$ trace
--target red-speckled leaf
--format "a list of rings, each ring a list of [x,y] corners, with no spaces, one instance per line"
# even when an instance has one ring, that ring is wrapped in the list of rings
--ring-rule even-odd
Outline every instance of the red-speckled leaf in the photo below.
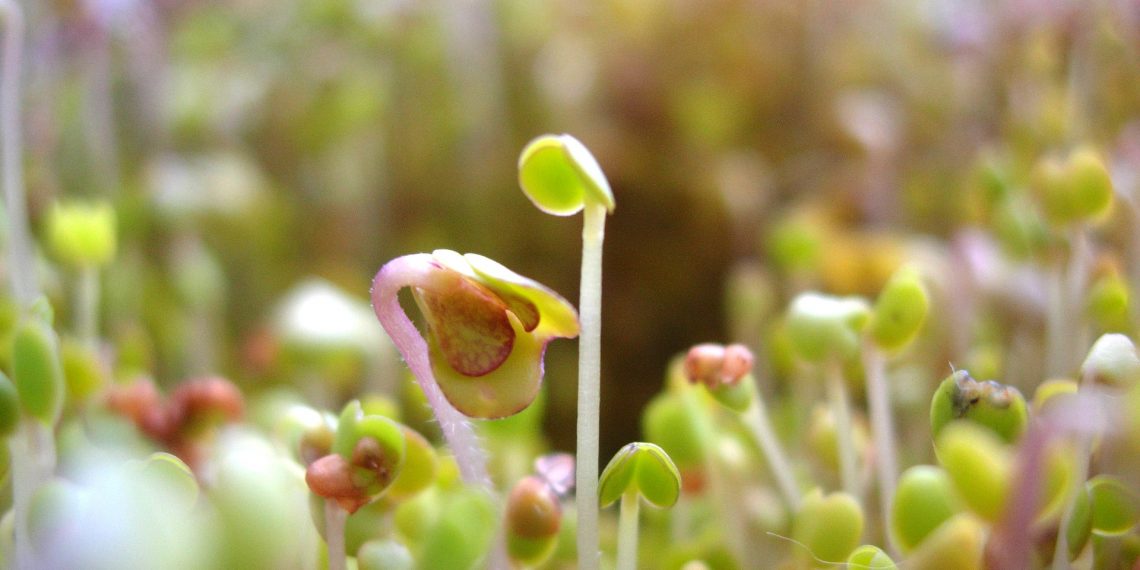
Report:
[[[482,376],[498,368],[509,356],[515,340],[515,333],[507,316],[507,307],[497,295],[456,272],[444,269],[438,272],[430,286],[416,289],[416,297],[440,352],[451,367],[465,376]]]

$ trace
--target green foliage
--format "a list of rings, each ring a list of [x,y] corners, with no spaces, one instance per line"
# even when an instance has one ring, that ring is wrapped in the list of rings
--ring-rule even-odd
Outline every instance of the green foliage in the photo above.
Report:
[[[14,334],[12,352],[12,377],[18,392],[21,406],[25,413],[46,424],[53,424],[59,417],[65,396],[65,384],[57,337],[50,324],[37,316],[30,315],[21,319]]]
[[[1104,536],[1116,536],[1128,533],[1140,522],[1140,497],[1122,481],[1113,477],[1101,475],[1090,479],[1086,484],[1090,502],[1092,532]]]
[[[460,570],[474,568],[486,554],[498,527],[495,503],[484,491],[476,488],[461,488],[445,496],[434,520],[428,525],[420,542],[417,557],[421,568],[443,568]]]
[[[611,213],[615,206],[612,190],[597,161],[584,145],[571,135],[543,135],[531,141],[521,153],[518,164],[520,185],[527,196],[540,210],[550,214],[562,216],[575,214],[588,202],[602,204]]]
[[[812,293],[806,293],[798,296],[793,300],[788,312],[787,329],[793,347],[799,357],[807,361],[818,363],[828,359],[847,359],[858,352],[860,334],[871,316],[871,310],[863,299],[853,297],[841,298]]]
[[[868,570],[897,570],[897,566],[893,560],[884,552],[878,547],[871,545],[863,545],[853,551],[846,561],[847,566],[851,569]]]
[[[907,567],[928,570],[981,570],[983,566],[983,554],[986,537],[985,527],[981,522],[966,513],[956,515],[941,525],[925,540],[919,548],[910,554],[907,560]]]
[[[681,488],[681,476],[675,465],[666,452],[655,444],[640,442],[635,442],[626,445],[616,453],[601,474],[599,485],[599,501],[602,506],[607,506],[615,502],[627,493],[636,493],[653,505],[659,508],[671,507],[679,499]]]
[[[928,295],[915,269],[905,268],[896,272],[891,278],[876,301],[868,327],[871,337],[883,348],[895,350],[907,345],[917,334],[925,321],[929,304]]]
[[[0,438],[6,438],[14,434],[18,426],[20,414],[18,393],[15,386],[9,378],[0,371]]]
[[[105,202],[87,204],[75,202],[54,204],[49,212],[47,220],[47,241],[52,254],[63,263],[76,267],[102,267],[114,258],[117,247],[117,226],[115,213],[111,205]]]
[[[861,507],[854,497],[842,492],[833,493],[825,496],[819,489],[815,489],[804,496],[800,510],[795,515],[792,532],[792,538],[801,543],[810,551],[812,558],[828,562],[844,561],[859,546],[864,526],[864,517]]]
[[[944,428],[955,420],[963,419],[987,428],[1007,442],[1015,442],[1025,430],[1028,420],[1028,409],[1024,398],[1016,388],[991,381],[977,382],[964,370],[958,370],[943,380],[934,394],[930,405],[931,433],[936,439]]]
[[[410,551],[402,544],[392,539],[381,539],[367,542],[356,551],[357,566],[359,570],[413,570],[415,566],[415,561]]]
[[[1054,157],[1045,157],[1039,160],[1033,171],[1032,184],[1040,199],[1046,215],[1052,223],[1059,226],[1082,220],[1092,219],[1104,215],[1112,203],[1112,182],[1106,167],[1096,152],[1083,146],[1071,152],[1065,160]]]
[[[895,541],[903,552],[910,552],[919,546],[925,538],[955,514],[961,510],[954,492],[952,482],[945,471],[934,466],[919,465],[908,469],[900,476],[891,511],[890,530]]]
[[[1012,470],[1012,458],[1004,443],[992,432],[971,422],[957,421],[946,426],[936,440],[936,450],[939,461],[948,475],[958,495],[969,508],[985,520],[992,522],[997,521],[1002,514],[1010,494]]]

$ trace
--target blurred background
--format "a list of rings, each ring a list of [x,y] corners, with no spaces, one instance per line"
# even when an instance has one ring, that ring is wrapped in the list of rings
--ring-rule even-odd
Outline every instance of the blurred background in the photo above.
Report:
[[[27,179],[33,231],[40,236],[50,204],[61,199],[110,200],[119,214],[119,255],[104,275],[102,332],[120,348],[119,360],[153,370],[163,386],[206,372],[223,373],[251,392],[306,381],[282,362],[288,348],[281,322],[292,294],[315,278],[364,304],[373,273],[391,257],[441,248],[485,254],[577,301],[581,220],[538,213],[517,187],[516,160],[527,140],[546,132],[571,132],[594,152],[612,184],[618,208],[608,222],[604,269],[602,458],[638,436],[638,415],[662,383],[669,360],[695,342],[740,340],[764,350],[766,325],[794,292],[808,288],[873,295],[914,243],[944,243],[962,227],[995,225],[1011,255],[1031,256],[1040,233],[1014,201],[996,207],[986,175],[1019,181],[1040,154],[1091,143],[1112,160],[1114,176],[1134,193],[1140,158],[1140,3],[1133,0],[707,0],[553,0],[49,0],[23,3],[27,16],[24,110]],[[577,341],[557,341],[549,347],[545,430],[555,448],[573,450]],[[393,366],[369,366],[349,359],[318,374],[337,388],[325,403],[331,407],[371,386],[392,386]],[[66,277],[45,266],[49,293],[66,299]],[[945,362],[965,353],[947,340],[932,359]],[[1106,239],[1118,231],[1133,223],[1118,216]],[[766,370],[783,379],[776,358]],[[382,351],[383,338],[362,336]]]

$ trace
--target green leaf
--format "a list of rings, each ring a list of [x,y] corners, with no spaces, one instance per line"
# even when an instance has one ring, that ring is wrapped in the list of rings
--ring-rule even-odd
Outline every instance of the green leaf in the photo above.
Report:
[[[891,510],[890,528],[895,541],[904,553],[912,550],[919,546],[927,536],[960,510],[954,492],[951,480],[945,471],[934,466],[920,465],[906,470],[900,477]]]
[[[1008,499],[1012,473],[1012,460],[1010,452],[1001,440],[992,432],[970,422],[956,421],[946,426],[937,438],[936,453],[940,462],[948,474],[958,494],[969,508],[986,520],[993,522],[999,519]]]
[[[614,211],[615,204],[612,191],[597,161],[581,142],[568,134],[540,136],[530,142],[521,153],[518,164],[520,185],[526,195],[540,210],[553,215],[565,216],[574,214],[583,208],[587,201],[601,204],[610,212]]]
[[[466,487],[448,495],[439,511],[438,517],[426,532],[420,545],[420,567],[461,570],[473,568],[487,553],[498,526],[496,507],[490,496],[481,489]]]
[[[387,491],[387,497],[392,500],[400,501],[408,499],[428,488],[434,483],[438,468],[438,462],[434,448],[428,440],[418,432],[406,426],[401,425],[406,443],[404,460],[398,474]]]
[[[943,380],[932,399],[930,412],[932,435],[937,438],[944,427],[954,420],[964,419],[990,430],[1008,443],[1016,442],[1024,431],[1028,421],[1028,412],[1025,399],[1016,388],[991,381],[980,382],[972,378],[966,370],[958,370]]]
[[[491,259],[477,254],[467,253],[464,257],[480,281],[505,299],[520,298],[532,306],[535,313],[536,326],[531,326],[526,330],[542,337],[575,338],[579,333],[579,324],[577,312],[572,305],[557,293],[536,281],[520,275]],[[508,305],[513,309],[521,303],[508,301]],[[520,322],[524,320],[520,315]]]
[[[1089,480],[1086,484],[1090,500],[1093,532],[1103,536],[1118,536],[1130,532],[1140,521],[1140,497],[1120,480],[1106,475],[1101,475]]]
[[[917,334],[925,320],[929,306],[928,296],[917,272],[911,268],[905,268],[896,272],[884,287],[876,302],[869,326],[870,334],[881,347],[892,350],[898,349],[909,343]]]
[[[53,205],[47,216],[47,243],[52,254],[61,261],[73,266],[103,266],[113,259],[117,247],[116,232],[117,225],[114,211],[108,203],[70,203],[64,204],[58,203]]]
[[[415,562],[410,552],[403,544],[391,539],[377,539],[366,543],[356,552],[357,570],[414,570]]]
[[[793,348],[800,357],[809,362],[820,363],[830,358],[845,359],[857,353],[860,344],[859,335],[871,315],[870,308],[864,300],[856,297],[841,298],[814,293],[804,293],[796,297],[790,306],[787,321],[787,329]]]
[[[0,371],[0,438],[8,437],[15,433],[19,422],[19,400],[16,388],[10,379]]]
[[[599,502],[604,507],[615,502],[628,492],[638,493],[650,503],[660,508],[671,507],[679,498],[681,487],[681,479],[679,471],[664,450],[654,444],[641,442],[633,442],[625,446],[617,452],[603,471],[599,485]]]
[[[28,316],[18,325],[13,341],[12,357],[13,377],[20,399],[21,405],[26,413],[47,424],[53,424],[60,414],[64,398],[64,380],[62,367],[59,356],[58,340],[50,325],[33,316]]]
[[[878,547],[871,545],[864,545],[853,551],[846,561],[848,568],[852,570],[897,570],[897,566],[893,560],[884,552]]]
[[[986,536],[986,529],[980,521],[966,513],[962,513],[953,517],[938,527],[907,559],[905,567],[926,570],[981,570],[983,566],[983,552]]]
[[[793,521],[792,538],[806,546],[814,558],[828,562],[844,561],[860,543],[864,525],[864,516],[859,504],[849,493],[837,492],[825,496],[820,489],[816,488],[804,496],[803,502]]]

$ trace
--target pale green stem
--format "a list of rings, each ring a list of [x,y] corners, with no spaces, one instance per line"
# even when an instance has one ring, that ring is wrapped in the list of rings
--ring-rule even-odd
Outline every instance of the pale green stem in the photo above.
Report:
[[[726,543],[732,553],[736,555],[738,560],[746,560],[745,542],[746,535],[743,525],[743,517],[739,516],[739,504],[737,495],[733,495],[718,461],[717,445],[718,439],[713,424],[713,419],[701,402],[697,390],[687,384],[683,389],[682,399],[687,411],[694,420],[694,428],[698,440],[706,449],[702,455],[704,471],[707,478],[708,492],[719,511]]]
[[[80,268],[75,292],[76,298],[75,302],[76,310],[76,331],[80,340],[85,346],[94,347],[97,342],[99,298],[99,273],[98,268],[88,265]]]
[[[627,491],[622,497],[620,506],[617,560],[616,570],[636,570],[638,554],[638,524],[640,499],[636,491]]]
[[[22,134],[20,120],[20,87],[24,30],[23,13],[18,3],[13,0],[0,0],[0,12],[5,24],[5,35],[3,45],[3,57],[0,63],[0,138],[0,165],[8,226],[8,272],[15,298],[21,307],[27,307],[38,295],[30,235],[27,225],[27,210],[23,184],[22,147]]]
[[[840,473],[843,490],[857,499],[861,496],[858,478],[857,456],[852,431],[852,423],[848,399],[840,361],[832,358],[826,365],[826,371],[829,396],[835,421],[836,437],[840,467]]]
[[[801,496],[791,464],[777,438],[768,417],[765,405],[758,392],[754,397],[753,402],[743,417],[761,451],[764,455],[780,490],[791,513],[798,511],[801,500]]]
[[[577,543],[580,570],[597,570],[599,562],[598,541],[598,500],[597,496],[600,398],[602,249],[604,238],[604,225],[607,212],[603,205],[589,202],[584,207],[583,232],[583,247],[579,306],[581,329],[579,344],[579,368],[576,469],[576,502],[578,521]]]
[[[55,444],[51,427],[35,419],[25,418],[21,422],[18,432],[11,439],[10,443],[13,483],[13,495],[15,547],[15,569],[20,570],[30,570],[37,567],[29,535],[28,516],[31,500],[37,488],[53,476],[55,465]]]
[[[334,500],[325,499],[325,533],[327,546],[328,570],[346,570],[347,565],[345,547],[345,530],[347,514]]]
[[[1069,360],[1067,364],[1072,367],[1082,360],[1083,353],[1090,345],[1090,331],[1082,309],[1086,304],[1086,292],[1091,259],[1094,254],[1088,228],[1083,223],[1073,229],[1070,236],[1071,248],[1067,279],[1067,305],[1070,309],[1068,338]]]
[[[1065,301],[1063,268],[1061,262],[1051,259],[1047,268],[1046,283],[1047,290],[1046,325],[1046,374],[1050,377],[1059,377],[1067,373],[1068,357],[1065,328],[1067,324],[1067,313]]]
[[[872,340],[866,339],[863,345],[863,362],[865,373],[868,404],[874,441],[881,514],[881,519],[885,527],[890,518],[891,506],[895,492],[898,469],[896,443],[896,436],[894,431],[889,391],[886,375],[886,356]],[[888,531],[885,535],[893,554],[897,554],[891,535]]]

